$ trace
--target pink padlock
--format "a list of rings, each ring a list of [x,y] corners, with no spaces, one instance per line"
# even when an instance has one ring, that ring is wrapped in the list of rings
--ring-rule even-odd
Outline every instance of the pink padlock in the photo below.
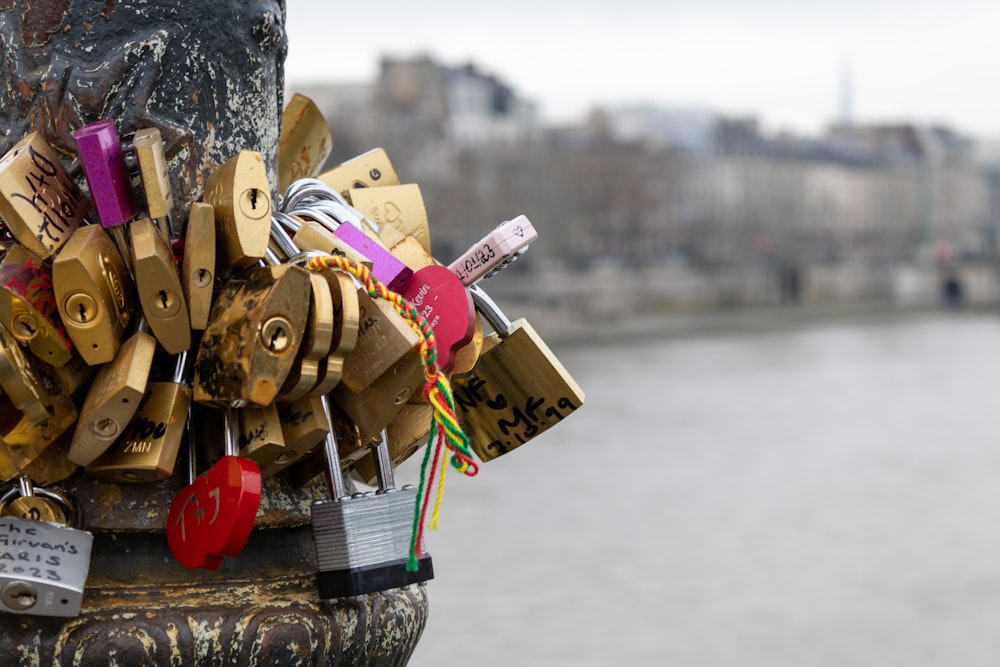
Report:
[[[398,293],[402,293],[414,272],[377,242],[371,239],[362,231],[350,223],[341,223],[333,234],[372,262],[372,274],[389,289]]]
[[[465,286],[470,286],[482,279],[488,277],[516,259],[538,236],[529,219],[523,215],[519,215],[513,219],[502,223],[483,239],[471,247],[467,252],[450,264],[448,268],[458,277]]]
[[[88,124],[72,133],[77,145],[79,158],[102,226],[106,229],[121,226],[138,215],[131,196],[130,183],[126,169],[119,136],[114,119],[104,119]]]

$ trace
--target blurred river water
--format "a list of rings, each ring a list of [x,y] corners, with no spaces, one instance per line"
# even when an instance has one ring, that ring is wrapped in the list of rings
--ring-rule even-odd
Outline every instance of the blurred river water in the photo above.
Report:
[[[944,313],[849,320],[763,332],[738,331],[701,336],[553,348],[587,393],[587,403],[562,424],[505,457],[484,465],[477,479],[448,475],[440,531],[426,533],[437,576],[429,585],[430,617],[410,665],[553,666],[667,665],[701,667],[992,666],[1000,656],[1000,316]],[[408,462],[399,471],[401,481],[415,481],[418,461]]]

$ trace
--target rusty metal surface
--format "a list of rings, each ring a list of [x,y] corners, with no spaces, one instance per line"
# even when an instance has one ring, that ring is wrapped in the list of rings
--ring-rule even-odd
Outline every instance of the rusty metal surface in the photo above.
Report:
[[[88,528],[94,531],[149,532],[163,531],[171,503],[175,495],[186,482],[180,474],[159,482],[138,484],[118,484],[99,482],[81,471],[57,485],[78,499],[83,511]],[[330,497],[323,484],[303,489],[289,481],[289,474],[284,472],[263,481],[261,508],[255,521],[255,530],[308,524],[310,520],[310,504],[315,500],[324,500]],[[182,471],[185,464],[183,456],[176,467]]]
[[[209,4],[187,0],[31,0],[27,2],[0,0],[0,155],[33,128],[43,133],[66,158],[76,153],[71,131],[100,118],[116,118],[123,138],[140,128],[154,126],[161,131],[176,204],[175,227],[186,220],[191,203],[200,199],[208,170],[244,149],[263,153],[272,183],[276,183],[276,166],[287,41],[284,29],[285,0],[214,0]]]
[[[259,666],[298,665],[393,666],[407,664],[426,621],[426,590],[418,585],[354,599],[339,600],[330,605],[318,602],[311,582],[282,581],[223,588],[190,586],[135,589],[123,592],[107,588],[88,596],[95,606],[84,610],[79,618],[65,620],[7,616],[0,620],[0,650],[6,666],[51,665],[73,665],[79,667],[115,664],[133,667],[171,665],[189,667],[199,665]]]
[[[112,656],[121,665],[405,665],[414,649],[427,621],[427,589],[418,585],[327,603],[318,600],[315,577],[316,557],[309,525],[292,528],[254,531],[242,555],[225,561],[218,571],[188,570],[171,558],[163,533],[96,533],[82,613],[78,618],[58,619],[0,614],[0,651],[4,665],[106,665]]]

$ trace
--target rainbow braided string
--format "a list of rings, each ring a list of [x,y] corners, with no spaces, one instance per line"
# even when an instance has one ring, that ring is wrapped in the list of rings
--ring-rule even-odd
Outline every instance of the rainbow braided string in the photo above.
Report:
[[[341,256],[313,256],[305,266],[312,271],[336,269],[349,273],[362,283],[370,296],[388,301],[394,309],[421,338],[419,349],[425,375],[424,396],[432,408],[432,426],[421,468],[407,570],[415,571],[419,568],[418,559],[423,556],[423,532],[426,521],[431,489],[434,483],[436,470],[440,469],[436,497],[429,525],[430,529],[436,529],[443,495],[448,458],[440,456],[445,447],[452,452],[450,464],[466,476],[475,476],[478,471],[468,440],[457,419],[450,383],[438,367],[436,343],[432,329],[416,308],[400,295],[390,290],[373,276],[367,267]]]

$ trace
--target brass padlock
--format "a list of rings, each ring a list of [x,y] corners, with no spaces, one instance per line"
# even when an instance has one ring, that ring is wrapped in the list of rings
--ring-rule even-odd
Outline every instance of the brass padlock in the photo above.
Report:
[[[278,415],[285,447],[279,456],[267,466],[261,469],[262,477],[267,478],[301,460],[323,442],[329,432],[329,424],[322,406],[322,398],[304,398],[294,402],[277,404]]]
[[[144,315],[152,332],[168,354],[175,355],[191,347],[191,330],[188,309],[176,264],[170,247],[152,221],[145,216],[131,223],[129,230],[133,254],[136,288]]]
[[[335,323],[334,303],[329,284],[323,276],[311,272],[309,275],[311,291],[309,314],[303,340],[298,354],[276,400],[292,402],[305,397],[316,387],[320,378],[321,365],[330,355]]]
[[[455,363],[451,373],[452,376],[462,374],[471,371],[477,362],[483,350],[484,342],[484,331],[481,318],[477,311],[474,315],[474,330],[472,340],[463,347],[458,350],[455,356]],[[425,400],[421,393],[419,401]],[[414,397],[410,401],[413,402],[418,398]]]
[[[394,230],[402,236],[411,236],[417,240],[427,253],[431,253],[431,238],[425,205],[418,184],[401,184],[374,188],[368,187],[349,190],[346,196],[353,206],[379,227],[379,235],[384,241],[391,244],[388,230]]]
[[[55,258],[52,268],[55,296],[63,323],[79,354],[87,364],[92,366],[109,362],[114,358],[133,324],[134,297],[132,280],[127,266],[116,245],[99,225],[86,225],[78,229]]]
[[[328,269],[311,273],[326,280],[330,298],[330,307],[333,318],[333,325],[327,355],[318,361],[314,385],[307,389],[302,396],[315,397],[326,395],[340,382],[343,370],[344,356],[353,350],[357,340],[360,312],[356,282],[352,276],[345,272],[334,269]],[[272,227],[273,239],[280,249],[296,263],[307,262],[311,251],[301,252],[280,222],[286,220],[290,217],[282,213],[277,213]],[[310,375],[314,369],[307,367]],[[298,396],[297,392],[288,396]]]
[[[400,411],[385,428],[385,434],[390,459],[393,466],[397,466],[409,458],[427,443],[432,424],[433,407],[427,404],[410,404],[403,407]],[[377,470],[372,454],[367,454],[353,462],[353,470],[362,482],[370,486],[377,485]]]
[[[38,132],[31,132],[14,145],[0,160],[0,217],[17,240],[29,250],[43,259],[47,259],[58,251],[84,219],[88,204],[82,193],[60,162],[55,153]]]
[[[344,162],[328,171],[321,173],[317,178],[336,191],[344,195],[351,189],[399,184],[399,179],[384,149],[380,148],[375,148]]]
[[[92,382],[80,411],[80,415],[68,456],[72,462],[82,466],[89,465],[118,439],[134,416],[145,393],[156,348],[156,339],[141,329],[122,344],[114,360],[101,368]]]
[[[375,438],[415,392],[422,386],[424,370],[420,352],[421,338],[386,300],[372,298],[363,287],[357,291],[359,301],[360,319],[357,341],[352,352],[344,357],[344,367],[341,381],[330,396],[357,425],[363,439]]]
[[[210,204],[195,202],[191,206],[186,230],[182,268],[182,282],[189,310],[191,329],[204,330],[207,325],[211,308],[215,281],[216,265],[216,239],[214,209]]]
[[[72,399],[66,394],[57,391],[50,394],[46,400],[51,406],[52,417],[36,425],[16,409],[5,394],[0,394],[0,480],[8,481],[22,472],[27,472],[40,457],[47,454],[47,450],[56,443],[60,437],[71,433],[71,427],[77,422],[78,412]],[[32,472],[33,479],[47,481],[47,475],[38,475]]]
[[[11,338],[6,330],[0,327],[0,386],[15,409],[22,413],[31,424],[40,425],[52,417],[53,409],[48,400],[48,394],[55,388],[41,374],[29,355],[24,354],[16,342]]]
[[[67,515],[61,506],[46,495],[36,493],[34,483],[30,476],[23,473],[17,477],[17,485],[5,493],[0,498],[0,517],[12,516],[37,521],[55,523],[62,525],[67,525]]]
[[[70,360],[73,346],[60,317],[53,287],[53,279],[50,267],[38,257],[19,244],[12,244],[0,262],[0,321],[19,343],[28,347],[35,356],[53,366],[61,366]]]
[[[248,406],[236,410],[239,452],[240,456],[250,459],[257,463],[263,476],[263,469],[271,465],[288,452],[285,443],[277,404],[261,407]],[[293,451],[291,458],[296,457]]]
[[[356,263],[365,264],[370,267],[371,263],[365,256],[334,235],[330,229],[316,220],[300,218],[294,215],[287,215],[279,218],[293,235],[292,240],[296,247],[304,251],[316,251],[331,255],[344,257]]]
[[[213,171],[206,181],[204,201],[214,207],[217,230],[217,270],[227,270],[251,266],[264,257],[270,234],[272,206],[266,168],[261,154],[253,151],[241,151],[236,155]]]
[[[470,288],[476,307],[490,323],[499,338],[497,344],[484,350],[472,371],[451,378],[458,417],[474,451],[482,461],[492,460],[514,449],[559,423],[582,405],[585,398],[584,392],[526,320],[520,319],[512,323],[482,290],[475,286]]]
[[[278,191],[284,191],[292,181],[317,176],[330,154],[333,143],[329,125],[316,105],[311,99],[298,93],[294,93],[282,113],[278,153]]]
[[[310,278],[303,268],[286,264],[278,266],[252,267],[231,278],[216,297],[209,323],[201,339],[195,364],[194,401],[205,404],[239,407],[250,404],[265,406],[272,403],[290,371],[302,341],[309,310]]]
[[[345,357],[353,351],[357,343],[360,323],[360,309],[359,294],[353,277],[339,270],[329,269],[319,272],[327,281],[331,290],[335,323],[330,353],[320,364],[317,383],[307,396],[314,397],[329,394],[342,378]]]
[[[72,396],[91,381],[99,369],[99,366],[92,366],[86,363],[75,348],[73,354],[69,362],[59,367],[47,366],[54,381],[63,393]]]
[[[110,482],[148,482],[166,478],[172,475],[183,438],[191,400],[191,390],[185,381],[188,354],[185,350],[176,357],[172,379],[150,382],[135,414],[123,434],[114,445],[86,467],[87,472],[97,479]]]
[[[155,127],[136,130],[132,141],[143,187],[148,215],[154,222],[168,244],[171,239],[171,213],[174,205],[172,189],[167,168],[162,139],[160,131]]]
[[[78,470],[79,466],[71,462],[67,457],[72,437],[72,429],[68,428],[55,438],[53,442],[38,455],[26,465],[21,467],[21,473],[26,475],[39,484],[54,484],[68,478]],[[1,451],[4,446],[0,446]]]

